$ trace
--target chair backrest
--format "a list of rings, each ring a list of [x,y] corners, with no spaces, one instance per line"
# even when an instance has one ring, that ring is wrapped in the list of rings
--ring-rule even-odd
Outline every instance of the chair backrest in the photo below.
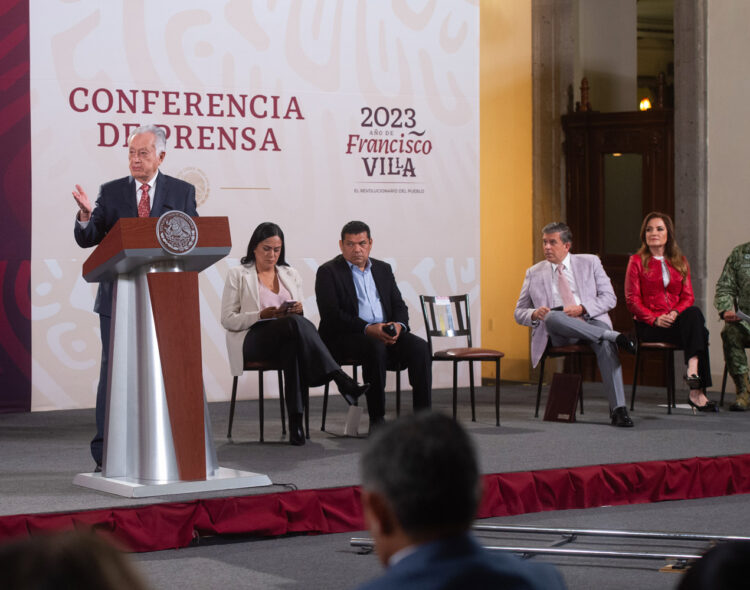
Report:
[[[448,338],[464,336],[467,338],[467,346],[472,346],[469,294],[447,296],[430,296],[420,295],[421,306],[430,349],[432,352],[432,337],[444,337]]]

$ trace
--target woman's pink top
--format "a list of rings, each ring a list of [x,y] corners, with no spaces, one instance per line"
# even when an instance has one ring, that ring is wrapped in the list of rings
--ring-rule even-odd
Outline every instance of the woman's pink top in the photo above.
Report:
[[[278,307],[285,302],[292,299],[290,292],[289,292],[279,280],[279,292],[275,293],[269,289],[262,283],[259,280],[259,301],[261,310],[270,307]]]

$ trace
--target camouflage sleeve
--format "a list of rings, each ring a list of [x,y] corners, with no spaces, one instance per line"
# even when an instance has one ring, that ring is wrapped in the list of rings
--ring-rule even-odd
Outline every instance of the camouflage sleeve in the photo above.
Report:
[[[738,295],[737,274],[739,263],[739,248],[735,248],[730,254],[726,261],[722,272],[717,282],[714,301],[714,306],[719,313],[730,310],[734,310],[734,303]]]

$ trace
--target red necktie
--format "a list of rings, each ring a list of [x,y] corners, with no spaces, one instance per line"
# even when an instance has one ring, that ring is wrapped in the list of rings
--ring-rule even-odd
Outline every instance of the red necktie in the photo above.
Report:
[[[564,307],[574,306],[576,305],[575,298],[573,294],[569,283],[563,271],[563,265],[561,264],[557,266],[558,278],[558,290]]]
[[[138,217],[150,217],[150,211],[149,184],[144,184],[140,187],[141,193],[141,197],[138,204]]]

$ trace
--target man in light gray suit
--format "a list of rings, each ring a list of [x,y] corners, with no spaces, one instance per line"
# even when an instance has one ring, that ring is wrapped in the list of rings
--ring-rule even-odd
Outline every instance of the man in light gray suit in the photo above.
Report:
[[[555,221],[542,229],[545,260],[536,264],[527,270],[514,315],[517,323],[532,327],[531,353],[533,366],[537,365],[547,345],[560,346],[582,342],[589,344],[595,352],[610,405],[612,425],[631,428],[633,424],[627,412],[623,386],[621,365],[618,356],[618,347],[631,353],[635,353],[635,342],[625,335],[614,330],[607,312],[616,306],[616,298],[612,285],[597,256],[586,254],[571,254],[572,233],[566,224]]]

